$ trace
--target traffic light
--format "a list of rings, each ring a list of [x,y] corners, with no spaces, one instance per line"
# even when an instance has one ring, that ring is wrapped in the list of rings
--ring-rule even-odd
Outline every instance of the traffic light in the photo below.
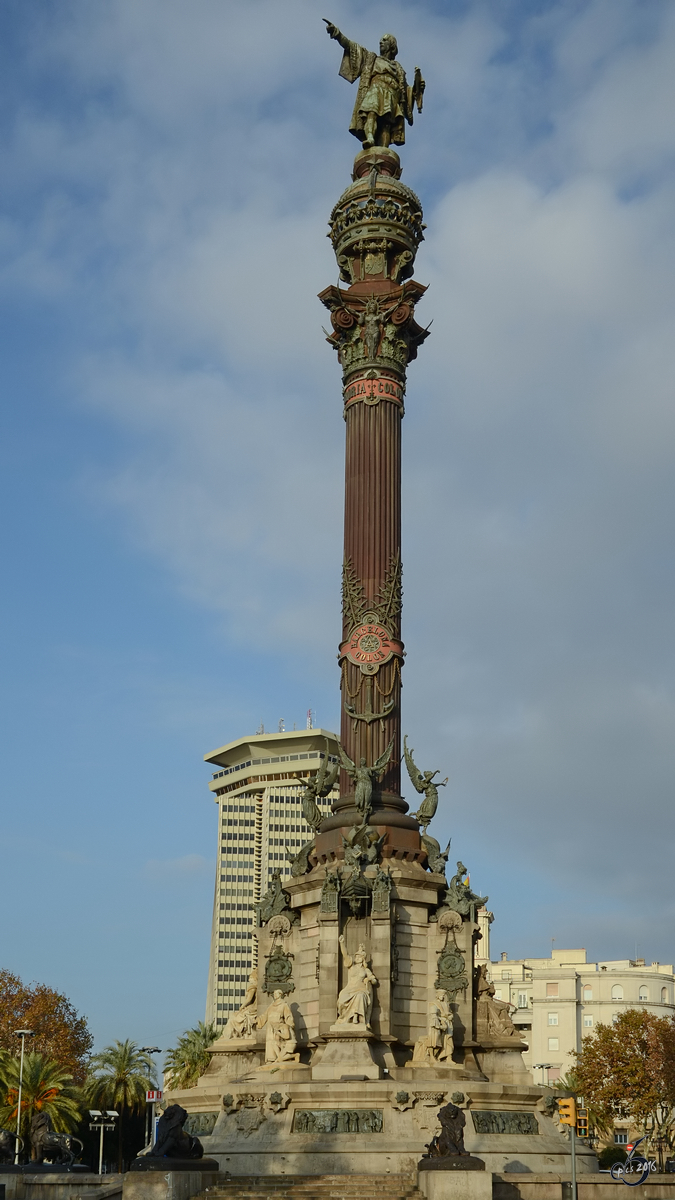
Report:
[[[579,1108],[577,1112],[576,1130],[578,1138],[584,1138],[588,1137],[589,1130],[588,1115],[588,1109]]]
[[[571,1097],[557,1099],[560,1123],[575,1127],[576,1125],[576,1106],[575,1099]]]

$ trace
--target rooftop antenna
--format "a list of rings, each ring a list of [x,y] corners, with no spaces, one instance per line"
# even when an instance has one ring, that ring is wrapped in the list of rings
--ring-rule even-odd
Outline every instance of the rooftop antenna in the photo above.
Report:
[[[285,731],[285,723],[284,718],[280,718],[279,720],[278,727],[278,732],[280,733],[284,733]]]
[[[264,725],[261,721],[261,723],[259,727],[256,731],[256,735],[263,735],[265,732]]]
[[[307,716],[306,729],[311,731],[314,727],[313,722],[313,712],[310,707],[307,711]]]

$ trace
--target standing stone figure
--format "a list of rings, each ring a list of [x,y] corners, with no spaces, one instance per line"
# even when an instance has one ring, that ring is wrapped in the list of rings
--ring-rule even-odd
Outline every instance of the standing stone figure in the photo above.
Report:
[[[257,1017],[257,1002],[258,970],[254,967],[249,975],[244,1001],[238,1010],[231,1014],[225,1026],[222,1036],[227,1039],[251,1038],[255,1032]]]
[[[285,1001],[283,992],[279,988],[273,992],[273,999],[267,1010],[258,1023],[259,1028],[267,1026],[265,1053],[265,1061],[269,1063],[274,1062],[280,1062],[295,1058],[296,1043],[295,1032],[295,1022],[290,1008]]]
[[[365,757],[361,757],[358,768],[345,752],[342,746],[338,743],[341,764],[350,776],[355,785],[355,805],[362,817],[365,824],[372,809],[373,784],[384,772],[389,762],[393,748],[394,738],[392,738],[387,748],[371,768],[367,766]]]
[[[453,1015],[444,990],[437,989],[434,998],[429,1004],[428,1021],[428,1032],[426,1037],[419,1039],[415,1045],[413,1056],[413,1062],[429,1061],[433,1063],[451,1062],[454,1048],[453,1033]]]
[[[372,985],[378,982],[368,966],[365,947],[361,944],[352,958],[346,950],[344,935],[340,935],[339,941],[341,952],[348,971],[347,984],[339,993],[337,1003],[338,1025],[355,1024],[369,1029],[373,1003]]]
[[[316,775],[306,780],[299,780],[305,788],[301,798],[301,805],[304,818],[315,834],[325,816],[317,804],[318,799],[329,795],[336,781],[339,771],[339,762],[330,767],[329,758],[329,745],[326,739],[326,750]]]
[[[438,803],[438,786],[446,786],[448,778],[436,784],[432,781],[439,771],[419,771],[413,759],[414,750],[407,748],[407,735],[404,735],[404,755],[407,768],[410,779],[417,792],[425,797],[417,811],[412,814],[419,822],[425,833],[428,825],[436,814]]]
[[[414,103],[421,113],[425,86],[419,67],[415,68],[413,87],[408,86],[404,69],[396,60],[398,49],[396,38],[387,33],[380,40],[379,54],[368,50],[345,37],[333,23],[326,21],[328,35],[340,44],[345,53],[338,73],[350,83],[359,78],[359,86],[349,131],[362,142],[365,150],[377,145],[387,147],[392,143],[402,145],[405,141],[405,121],[412,126]]]

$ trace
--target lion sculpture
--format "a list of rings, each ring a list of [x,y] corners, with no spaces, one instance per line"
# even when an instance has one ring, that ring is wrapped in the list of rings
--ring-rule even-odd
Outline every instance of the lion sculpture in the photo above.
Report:
[[[187,1111],[178,1104],[168,1105],[158,1123],[156,1141],[151,1151],[151,1157],[165,1157],[181,1159],[199,1159],[203,1157],[203,1147],[199,1139],[184,1132],[183,1128],[188,1116]]]
[[[30,1131],[30,1138],[34,1161],[41,1163],[45,1161],[63,1166],[72,1166],[76,1154],[74,1143],[78,1144],[81,1152],[84,1144],[78,1139],[69,1134],[62,1134],[54,1131],[50,1116],[45,1112],[38,1112],[32,1117]]]

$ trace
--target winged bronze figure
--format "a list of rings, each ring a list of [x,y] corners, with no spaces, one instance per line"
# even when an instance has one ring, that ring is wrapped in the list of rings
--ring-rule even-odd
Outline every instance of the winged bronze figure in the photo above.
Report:
[[[325,815],[321,812],[317,800],[328,795],[336,782],[340,767],[339,761],[330,766],[329,757],[329,744],[326,740],[326,753],[315,776],[303,782],[305,790],[301,798],[301,806],[304,819],[315,833],[318,829]]]
[[[438,774],[438,770],[432,772],[428,771],[421,772],[416,766],[413,759],[414,750],[409,750],[407,746],[407,734],[404,738],[404,755],[409,777],[416,791],[425,797],[416,812],[412,814],[418,821],[425,831],[437,811],[438,801],[438,794],[437,787],[447,784],[448,778],[436,784],[433,782],[434,776]]]
[[[379,779],[389,763],[394,743],[393,736],[388,746],[372,767],[367,767],[365,757],[361,757],[358,768],[345,752],[342,746],[338,742],[341,763],[355,784],[355,805],[362,817],[362,821],[366,822],[372,809],[372,798],[374,781]]]

